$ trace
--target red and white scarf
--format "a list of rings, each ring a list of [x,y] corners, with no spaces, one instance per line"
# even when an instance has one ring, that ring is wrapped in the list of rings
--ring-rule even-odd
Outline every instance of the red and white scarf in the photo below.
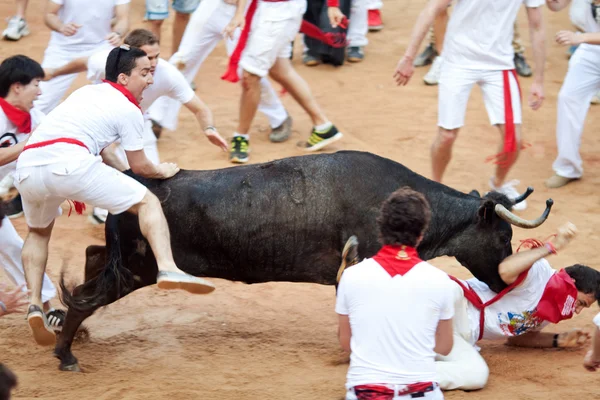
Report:
[[[404,245],[398,246],[384,245],[376,255],[372,257],[391,277],[398,275],[404,276],[408,272],[416,265],[422,262],[418,255],[417,250],[413,247]]]

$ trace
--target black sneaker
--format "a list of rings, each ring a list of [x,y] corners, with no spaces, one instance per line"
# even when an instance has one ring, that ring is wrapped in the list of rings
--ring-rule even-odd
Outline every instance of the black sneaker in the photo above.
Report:
[[[304,65],[309,66],[317,66],[317,65],[321,64],[321,60],[318,58],[312,55],[308,52],[306,52],[303,57],[303,61]]]
[[[516,70],[519,75],[523,77],[529,77],[532,75],[532,71],[530,66],[529,66],[522,53],[515,53],[514,56],[514,61]]]
[[[347,60],[350,62],[361,62],[364,58],[364,53],[361,47],[349,47],[348,49],[347,56]]]
[[[438,53],[434,47],[433,44],[429,44],[422,53],[417,56],[413,63],[413,67],[422,67],[431,64],[438,55]]]
[[[231,145],[230,156],[230,161],[233,163],[244,163],[248,162],[249,158],[248,154],[249,152],[249,141],[243,137],[237,136],[232,139]]]
[[[336,141],[340,140],[344,135],[332,124],[331,127],[324,131],[318,131],[314,127],[309,138],[307,142],[302,145],[303,149],[310,152],[319,150]]]
[[[17,218],[23,215],[23,211],[22,202],[20,194],[18,195],[8,202],[4,204],[4,210],[5,214],[8,218],[13,219]]]
[[[48,326],[56,332],[61,332],[63,327],[66,314],[65,310],[58,310],[53,308],[47,312],[46,315]]]

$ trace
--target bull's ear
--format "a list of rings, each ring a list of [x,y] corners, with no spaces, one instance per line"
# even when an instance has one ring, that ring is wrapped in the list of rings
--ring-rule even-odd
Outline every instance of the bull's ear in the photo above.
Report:
[[[478,223],[483,224],[491,224],[494,218],[495,212],[495,203],[491,200],[485,200],[478,210]]]
[[[473,191],[469,192],[469,196],[470,195],[478,197],[481,197],[479,192],[476,190],[471,190]]]

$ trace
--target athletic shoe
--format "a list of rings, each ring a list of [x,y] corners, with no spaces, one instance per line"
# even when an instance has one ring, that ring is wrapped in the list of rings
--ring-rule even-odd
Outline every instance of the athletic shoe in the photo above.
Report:
[[[96,207],[94,207],[93,212],[89,217],[90,220],[93,224],[100,225],[105,223],[107,218],[108,212],[108,210],[103,209]]]
[[[556,174],[551,177],[545,181],[545,186],[549,188],[554,189],[562,187],[573,181],[580,179],[578,178],[569,178],[563,177],[557,174]]]
[[[63,327],[66,314],[65,310],[57,310],[53,308],[46,313],[47,323],[48,321],[48,326],[56,332],[61,332]]]
[[[230,161],[233,163],[247,163],[249,159],[249,141],[241,136],[237,136],[232,139],[231,145],[230,156]]]
[[[279,127],[273,128],[269,136],[270,141],[276,143],[284,142],[288,139],[291,133],[292,129],[292,119],[288,114],[288,116]]]
[[[438,85],[441,74],[441,70],[443,62],[443,57],[439,56],[435,58],[431,67],[423,79],[426,85]]]
[[[20,194],[19,194],[8,202],[4,204],[4,208],[5,214],[8,218],[13,219],[17,218],[22,216],[23,214],[22,200]]]
[[[438,55],[438,53],[433,44],[429,44],[423,51],[422,53],[417,56],[413,63],[413,67],[422,67],[431,64]]]
[[[383,25],[380,10],[368,10],[368,25],[369,31],[379,31],[383,29]]]
[[[364,53],[361,47],[349,47],[348,49],[347,56],[347,60],[350,62],[361,62],[364,58]]]
[[[27,320],[33,334],[35,340],[38,344],[46,346],[54,345],[56,342],[56,336],[53,330],[48,324],[46,317],[41,308],[35,305],[30,305],[27,316]]]
[[[308,52],[305,52],[303,56],[303,61],[304,65],[311,67],[314,66],[321,64],[321,60],[318,58],[312,55]]]
[[[157,277],[157,284],[158,288],[167,290],[178,289],[182,289],[194,294],[207,294],[212,292],[215,290],[215,286],[209,282],[201,278],[186,274],[174,272],[160,271]]]
[[[513,180],[505,183],[500,187],[495,187],[493,183],[493,178],[490,178],[489,184],[492,189],[493,190],[503,194],[509,198],[509,199],[514,201],[521,194],[516,190],[516,186],[520,183],[518,180]],[[511,209],[517,211],[522,211],[526,209],[527,205],[526,200],[524,200],[516,204]]]
[[[522,53],[515,53],[514,56],[514,61],[516,70],[519,75],[523,77],[529,77],[532,75],[532,71],[530,66],[529,66]]]
[[[591,100],[591,104],[600,104],[600,91],[593,96]]]
[[[336,141],[340,140],[343,136],[343,134],[337,130],[337,128],[333,125],[324,131],[319,131],[313,128],[311,135],[306,143],[304,143],[302,147],[304,151],[310,152],[317,151]]]
[[[17,41],[23,37],[30,34],[26,21],[22,18],[15,16],[9,20],[7,28],[4,30],[2,35],[5,40]]]

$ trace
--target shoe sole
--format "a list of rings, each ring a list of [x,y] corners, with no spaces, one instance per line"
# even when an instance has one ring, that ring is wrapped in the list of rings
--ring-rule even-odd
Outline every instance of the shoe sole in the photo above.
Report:
[[[244,158],[236,157],[232,157],[231,159],[230,157],[230,162],[239,164],[243,164],[248,162],[249,161],[249,157]]]
[[[105,223],[105,221],[103,221],[99,218],[94,215],[90,215],[89,217],[88,215],[88,219],[92,224],[97,225],[104,225]]]
[[[316,66],[321,64],[321,62],[317,60],[313,60],[305,62],[304,61],[304,65],[311,67]]]
[[[39,312],[35,312],[28,315],[27,319],[35,340],[37,344],[44,346],[50,346],[56,344],[56,336],[53,331],[49,331],[45,325],[43,317]]]
[[[347,59],[349,62],[356,63],[363,61],[363,58],[359,58],[349,57]]]
[[[368,30],[372,32],[375,32],[383,30],[384,26],[382,25],[379,25],[375,26],[369,26]]]
[[[22,211],[20,212],[15,214],[9,215],[6,216],[10,219],[15,219],[20,217],[24,215],[24,212]]]
[[[193,294],[208,294],[212,292],[216,289],[213,285],[207,284],[187,282],[183,282],[166,280],[160,280],[157,284],[158,288],[165,290],[170,290],[181,289]]]
[[[424,83],[428,86],[434,86],[438,85],[439,82],[429,82],[425,80],[424,79]]]
[[[11,41],[17,41],[24,37],[29,35],[30,33],[31,32],[27,29],[26,29],[21,32],[19,36],[12,36],[7,34],[3,34],[3,39]]]
[[[313,146],[303,148],[304,151],[309,152],[314,152],[322,149],[330,144],[331,144],[343,138],[343,134],[339,131],[337,134],[330,138],[322,140],[322,141]]]

